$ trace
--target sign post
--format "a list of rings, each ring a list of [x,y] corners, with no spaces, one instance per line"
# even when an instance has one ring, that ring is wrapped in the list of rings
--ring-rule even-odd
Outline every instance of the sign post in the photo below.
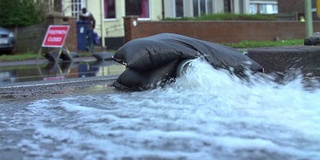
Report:
[[[311,0],[305,0],[305,21],[306,33],[306,37],[310,37],[313,32],[313,28],[312,11],[311,12],[312,5]]]
[[[66,25],[50,25],[47,30],[46,35],[44,39],[41,47],[38,53],[37,59],[38,59],[40,54],[42,51],[42,47],[62,48],[64,47],[65,41],[67,37],[70,26]],[[57,55],[60,56],[60,54]]]

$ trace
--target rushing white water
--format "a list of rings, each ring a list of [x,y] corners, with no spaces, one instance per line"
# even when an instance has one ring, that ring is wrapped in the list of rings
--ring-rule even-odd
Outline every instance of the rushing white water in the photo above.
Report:
[[[251,82],[245,82],[233,76],[222,70],[215,70],[209,65],[196,59],[191,65],[186,75],[180,78],[176,82],[165,87],[154,90],[139,92],[85,95],[71,95],[65,98],[45,99],[33,101],[23,110],[18,110],[12,117],[8,117],[4,114],[0,115],[0,125],[7,126],[1,130],[28,132],[31,136],[22,136],[16,140],[7,140],[1,150],[17,150],[21,152],[23,159],[127,159],[200,159],[204,160],[239,159],[296,159],[315,160],[320,159],[320,89],[306,90],[299,77],[285,84],[279,85],[265,78],[251,77]]]

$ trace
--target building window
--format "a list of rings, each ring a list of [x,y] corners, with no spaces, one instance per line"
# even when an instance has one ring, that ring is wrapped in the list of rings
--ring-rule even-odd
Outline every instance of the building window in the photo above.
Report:
[[[107,19],[115,19],[116,17],[116,11],[115,4],[115,0],[104,0],[104,18]]]
[[[260,7],[260,13],[263,14],[267,14],[268,12],[267,8],[267,4],[261,4]]]
[[[257,4],[250,4],[250,13],[252,14],[256,14],[257,12]]]
[[[81,11],[82,6],[83,8],[81,0],[72,0],[71,3],[71,8],[72,16],[78,17],[78,16]]]
[[[199,0],[193,0],[193,11],[194,17],[198,17],[200,15],[199,12],[199,8],[198,4]]]
[[[184,15],[184,0],[175,0],[175,11],[176,17],[183,17]]]
[[[250,13],[253,14],[274,14],[278,13],[278,5],[273,3],[251,3],[250,6]]]
[[[278,13],[278,5],[276,4],[272,4],[272,12],[276,14]]]
[[[212,3],[213,4],[212,0],[193,0],[193,7],[194,15],[195,17],[199,16],[213,13],[213,7]]]
[[[126,16],[132,15],[136,15],[140,17],[138,18],[150,18],[149,11],[149,0],[126,0],[125,3]]]
[[[227,13],[231,13],[232,12],[231,10],[232,6],[231,8],[231,4],[230,0],[224,0],[224,12]]]
[[[211,0],[207,0],[206,3],[206,13],[208,14],[212,14],[213,12],[213,1]]]

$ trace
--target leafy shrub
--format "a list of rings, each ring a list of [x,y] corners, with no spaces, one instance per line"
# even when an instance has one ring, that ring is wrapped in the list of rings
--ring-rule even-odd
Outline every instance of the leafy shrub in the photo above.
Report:
[[[43,1],[39,0],[8,0],[10,1],[5,0],[1,0],[0,3],[0,26],[11,28],[15,26],[27,26],[35,24],[38,24],[44,21]]]

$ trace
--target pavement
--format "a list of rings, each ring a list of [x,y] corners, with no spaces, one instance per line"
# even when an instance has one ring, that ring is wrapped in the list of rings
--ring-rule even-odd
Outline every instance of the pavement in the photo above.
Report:
[[[46,97],[54,95],[62,95],[78,93],[92,91],[90,92],[95,92],[104,89],[113,89],[112,84],[117,77],[118,76],[108,76],[104,77],[97,77],[77,78],[71,79],[59,80],[52,82],[41,81],[39,82],[31,82],[15,83],[14,85],[6,86],[0,86],[0,99],[24,98],[37,98]]]

